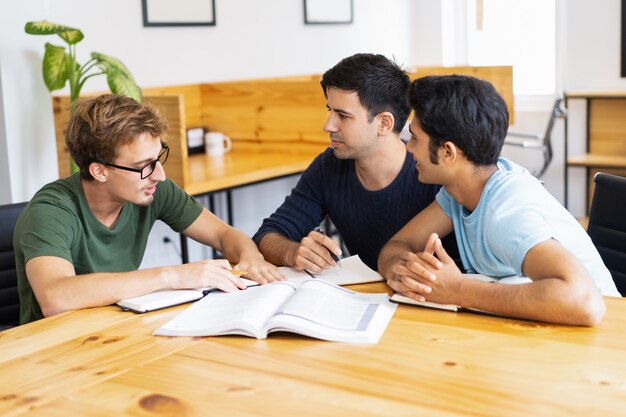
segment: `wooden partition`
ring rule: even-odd
[[[185,101],[184,107],[187,112],[186,128],[203,127],[209,130],[222,132],[232,138],[235,146],[253,150],[262,146],[261,150],[278,149],[284,152],[297,152],[322,149],[328,142],[328,135],[322,131],[322,127],[327,117],[324,96],[321,87],[319,74],[310,76],[199,84],[176,87],[150,88],[144,89],[145,94],[183,94]],[[187,103],[187,93],[191,93],[191,103]]]
[[[169,121],[170,127],[168,133],[171,150],[167,168],[167,174],[190,194],[199,194],[218,189],[213,183],[221,176],[232,175],[227,169],[250,155],[262,153],[270,158],[280,159],[280,155],[289,155],[293,162],[287,170],[281,170],[271,175],[285,175],[298,172],[305,168],[315,155],[328,146],[328,134],[322,131],[328,115],[324,96],[320,84],[321,75],[304,76],[143,88],[144,100],[160,107]],[[512,67],[430,67],[416,69],[410,73],[411,78],[434,74],[469,74],[492,82],[505,99],[513,116]],[[186,141],[186,129],[203,127],[209,130],[223,132],[233,140],[233,150],[224,161],[216,161],[203,154],[188,155]],[[69,99],[65,97],[53,97],[59,167],[59,177],[66,177],[69,172],[69,159],[64,140],[64,130],[69,118]],[[246,164],[259,164],[259,170],[270,170],[269,162],[258,156]]]
[[[512,81],[513,75],[513,66],[487,66],[481,67],[457,66],[455,67],[418,67],[409,73],[412,80],[418,78],[431,75],[449,75],[458,74],[467,75],[486,80],[492,83],[498,92],[504,99],[507,105],[511,125],[514,121],[514,105],[513,85]]]

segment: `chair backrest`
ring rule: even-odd
[[[562,95],[555,99],[555,100],[547,126],[543,138],[543,144],[544,164],[536,175],[538,178],[542,177],[552,160],[553,156],[552,141],[551,139],[554,126],[557,119],[567,117],[567,110],[563,107],[564,101],[564,96]]]
[[[622,295],[626,296],[626,178],[603,173],[597,173],[594,178],[595,188],[590,211],[589,222],[587,231],[607,267],[611,273],[618,290]]]
[[[15,203],[17,204],[0,205],[0,330],[8,327],[19,325],[19,299],[17,287],[17,279],[13,241],[14,228],[18,218],[27,203]]]
[[[537,171],[532,172],[538,178],[542,178],[553,158],[552,135],[555,123],[558,118],[567,118],[567,111],[564,107],[564,96],[562,94],[556,98],[552,108],[546,129],[544,134],[530,133],[511,131],[507,132],[507,136],[503,145],[508,145],[537,150],[541,150],[543,157],[543,164]]]

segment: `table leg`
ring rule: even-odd
[[[181,259],[183,264],[189,263],[188,245],[187,238],[184,234],[180,233],[181,253]]]

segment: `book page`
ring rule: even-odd
[[[377,272],[366,266],[357,254],[349,257],[341,259],[341,266],[334,266],[319,274],[315,274],[315,277],[331,282],[337,285],[347,285],[374,282],[383,281],[383,277]],[[312,277],[304,271],[297,271],[290,267],[279,267],[280,271],[287,277],[289,282],[299,286],[305,281]]]
[[[280,309],[268,322],[266,326],[269,331],[290,331],[317,338],[328,340],[361,343],[376,343],[384,331],[395,310],[396,306],[388,301],[388,297],[385,293],[377,294],[356,293],[323,280],[311,279],[302,284],[290,298],[282,305]]]
[[[177,316],[155,331],[154,335],[187,336],[206,336],[226,334],[239,334],[262,338],[266,336],[262,330],[266,321],[277,311],[284,302],[295,290],[294,286],[284,282],[254,287],[240,291],[227,293],[221,292],[212,292],[182,312]]]
[[[345,293],[334,291],[330,292],[327,285],[307,285],[303,284],[291,298],[287,300],[277,313],[296,316],[319,324],[328,327],[343,330],[362,330],[367,326],[368,320],[375,311],[376,305],[365,303],[358,299],[346,297],[349,293]],[[369,310],[374,307],[374,311]]]

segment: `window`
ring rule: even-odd
[[[466,47],[467,64],[472,66],[491,65],[513,65],[514,95],[554,95],[556,91],[556,0],[467,0],[466,19],[467,28]]]

